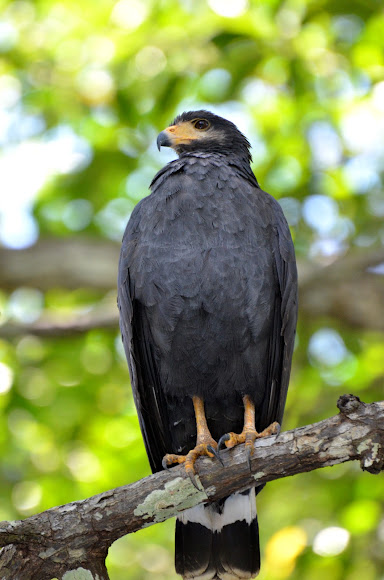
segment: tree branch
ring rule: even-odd
[[[64,317],[59,317],[46,312],[36,321],[32,323],[27,323],[9,322],[0,327],[0,336],[8,339],[27,334],[31,334],[42,337],[62,337],[78,335],[93,329],[98,328],[111,329],[117,332],[119,321],[119,314],[116,299],[114,295],[114,300],[108,301],[104,301],[85,311],[75,309],[71,314]]]
[[[57,287],[72,289],[76,289],[80,287],[89,287],[101,290],[108,290],[116,286],[118,260],[120,244],[100,238],[78,237],[73,236],[69,238],[51,238],[41,239],[34,245],[25,249],[15,250],[0,247],[0,285],[3,289],[10,290],[23,286],[29,286],[43,291]]]
[[[352,395],[343,395],[338,402],[339,414],[326,420],[257,441],[252,459],[252,472],[250,472],[243,446],[223,452],[224,468],[216,461],[206,458],[198,460],[197,469],[201,483],[200,491],[194,487],[181,466],[157,473],[135,483],[102,493],[84,500],[53,508],[22,521],[0,522],[0,546],[8,546],[0,554],[1,580],[49,580],[54,577],[61,579],[64,574],[81,568],[91,574],[83,577],[104,580],[108,578],[104,563],[108,547],[119,537],[172,517],[184,510],[201,503],[217,500],[234,492],[277,479],[348,461],[359,460],[363,469],[375,474],[384,469],[384,402],[365,404]],[[12,558],[12,568],[8,567]]]

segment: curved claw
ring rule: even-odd
[[[173,454],[167,454],[163,457],[162,461],[162,465],[163,469],[168,469],[171,465],[184,463],[186,459],[186,456],[179,455]]]
[[[252,467],[251,462],[253,451],[253,446],[251,445],[247,446],[246,447],[246,454],[248,466],[251,473],[252,473]]]
[[[192,470],[187,470],[186,468],[186,472],[189,477],[190,480],[194,487],[199,491],[201,491],[201,483],[200,486],[199,486],[197,481],[195,472]]]
[[[168,470],[169,468],[166,458],[167,457],[163,457],[162,462],[162,466],[164,470]]]
[[[231,437],[229,433],[222,435],[218,442],[217,448],[217,452],[220,453],[221,449],[223,449],[225,446],[225,442],[230,440]]]
[[[208,445],[207,448],[208,451],[213,454],[216,459],[220,462],[223,467],[224,467],[224,463],[220,455],[218,450],[214,449],[212,445]]]

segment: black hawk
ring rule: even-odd
[[[119,266],[118,297],[121,330],[141,429],[152,470],[158,471],[174,463],[183,463],[192,480],[195,472],[194,463],[199,455],[218,456],[220,447],[245,443],[250,456],[256,437],[276,432],[282,420],[288,387],[297,315],[297,277],[294,250],[289,228],[278,202],[260,188],[250,166],[250,143],[233,123],[204,110],[182,113],[157,138],[158,147],[172,147],[180,156],[158,172],[150,186],[152,192],[135,207],[124,234]],[[260,569],[259,537],[255,499],[258,488],[242,493],[236,493],[214,504],[197,506],[182,513],[176,523],[176,571],[185,578],[205,579],[242,579],[254,577]]]

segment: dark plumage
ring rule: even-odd
[[[226,432],[242,432],[244,416],[243,396],[248,394],[255,405],[256,429],[260,432],[274,421],[281,423],[288,386],[297,314],[297,279],[294,251],[289,229],[279,204],[259,187],[250,167],[249,142],[232,123],[204,110],[181,114],[168,129],[159,135],[158,144],[173,147],[180,157],[160,170],[151,183],[151,194],[140,202],[133,212],[124,235],[119,267],[118,296],[121,329],[130,372],[133,392],[149,460],[153,471],[162,470],[162,458],[168,453],[186,454],[196,443],[196,425],[192,396],[203,398],[208,426],[216,442]],[[186,578],[249,578],[257,574],[259,567],[258,529],[253,492],[235,495],[212,506],[199,506],[182,514],[177,523],[176,546],[176,570]]]

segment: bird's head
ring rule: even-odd
[[[195,111],[185,112],[175,118],[172,124],[158,135],[157,144],[159,151],[161,146],[170,147],[174,149],[179,156],[186,153],[199,152],[212,152],[226,154],[233,156],[237,156],[249,162],[252,159],[249,151],[250,144],[246,137],[241,133],[233,123],[208,111],[203,110]]]

